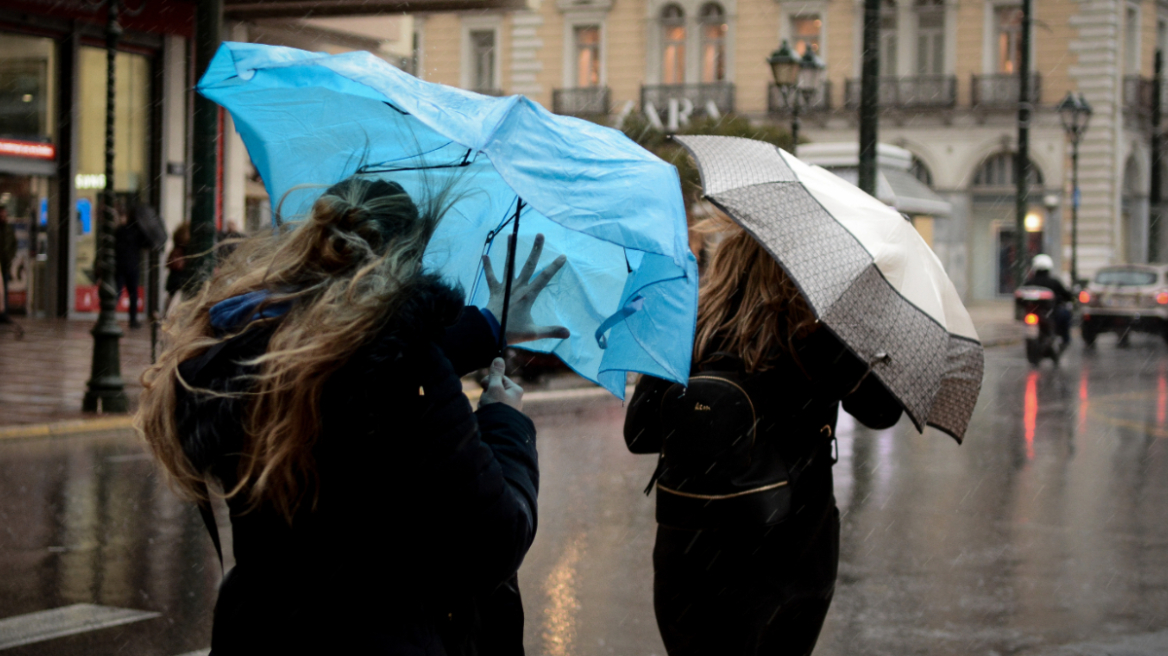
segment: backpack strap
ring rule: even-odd
[[[201,482],[197,486],[197,490],[204,499],[197,502],[198,508],[205,527],[209,533],[217,554],[222,571],[224,563],[222,546],[213,510],[211,504],[209,491],[205,483]]]

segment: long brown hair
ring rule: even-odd
[[[282,319],[259,319],[250,325],[277,322],[266,352],[247,363],[258,368],[246,396],[245,438],[236,487],[225,492],[229,498],[247,489],[252,508],[268,501],[289,521],[305,501],[315,506],[318,483],[313,452],[321,424],[321,393],[326,380],[391,318],[421,274],[422,255],[443,213],[454,201],[450,185],[427,198],[421,211],[397,183],[350,178],[328,189],[316,201],[303,225],[243,240],[196,296],[177,307],[164,328],[170,337],[167,350],[142,376],[143,390],[135,424],[180,493],[195,499],[203,496],[204,473],[196,470],[184,453],[174,410],[178,386],[194,391],[178,372],[179,364],[238,334],[217,334],[211,323],[209,309],[220,301],[263,289],[271,294],[258,309],[286,302],[291,307]]]
[[[727,218],[713,217],[696,224],[693,230],[709,235],[718,234],[722,236],[704,273],[700,284],[694,356],[694,363],[705,362],[713,357],[715,351],[733,353],[743,360],[748,373],[766,370],[778,356],[794,351],[793,341],[805,336],[817,328],[817,321],[797,287],[769,253],[749,233]]]

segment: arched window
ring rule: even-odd
[[[1015,186],[1014,167],[1015,154],[1004,152],[988,157],[981,165],[975,173],[972,184],[973,187],[986,187],[995,188]],[[1043,176],[1032,160],[1029,167],[1029,180],[1031,187],[1041,187],[1043,183]]]
[[[725,51],[725,44],[728,27],[723,7],[716,3],[712,2],[704,5],[700,11],[702,72],[701,83],[713,83],[722,82],[726,80]]]
[[[913,176],[920,181],[931,188],[933,185],[933,177],[931,172],[923,161],[914,155],[909,172]]]
[[[666,85],[679,85],[685,83],[685,46],[686,36],[685,17],[683,9],[675,4],[665,5],[661,12],[662,46],[662,83]]]

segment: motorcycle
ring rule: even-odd
[[[1015,319],[1023,322],[1027,361],[1037,367],[1043,358],[1049,357],[1058,367],[1060,351],[1053,315],[1056,306],[1055,293],[1048,288],[1035,286],[1022,286],[1015,291]]]

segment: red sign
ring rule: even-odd
[[[55,157],[55,145],[37,142],[6,139],[0,139],[0,156],[5,156],[47,160],[53,160]]]

